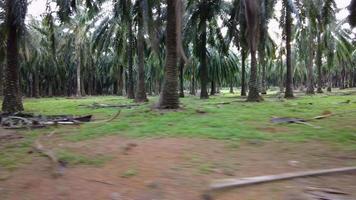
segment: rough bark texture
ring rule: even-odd
[[[245,10],[246,16],[247,26],[249,41],[249,45],[251,56],[251,64],[249,86],[249,91],[247,101],[254,102],[258,102],[263,100],[259,93],[258,75],[257,66],[256,51],[258,43],[258,36],[259,32],[258,29],[259,19],[259,15],[258,10],[259,12],[258,4],[257,0],[245,0]]]
[[[305,64],[307,67],[307,87],[306,94],[311,95],[315,94],[314,87],[314,80],[313,69],[314,53],[313,49],[314,49],[313,45],[312,36],[308,36],[309,50],[308,48],[309,53],[306,60],[305,59]]]
[[[251,68],[249,86],[248,101],[253,102],[258,102],[262,100],[262,98],[259,94],[258,87],[257,71],[257,65],[256,52],[255,50],[251,50]]]
[[[328,81],[328,85],[327,92],[332,92],[332,78],[333,76],[331,72],[329,72]]]
[[[4,66],[0,61],[0,96],[3,96],[3,82],[4,84],[3,80],[4,76],[3,77],[4,72],[3,68]]]
[[[85,86],[83,77],[81,75],[81,81],[80,79],[81,83],[81,94],[82,96],[86,96]]]
[[[180,76],[179,74],[180,78],[179,76],[180,82],[180,88],[179,97],[184,98],[185,94],[184,96],[184,63],[183,59],[180,59]]]
[[[214,80],[212,80],[211,83],[211,88],[210,95],[215,95],[217,93],[216,88],[216,84]]]
[[[19,68],[19,59],[18,46],[19,28],[15,23],[15,16],[12,15],[13,3],[9,0],[6,1],[8,11],[7,16],[7,21],[6,25],[8,30],[7,37],[7,44],[6,48],[7,52],[7,64],[5,70],[4,98],[2,106],[2,111],[12,113],[24,110],[22,100],[20,89],[20,82],[19,77],[20,73]]]
[[[49,97],[53,97],[54,93],[53,95],[53,87],[52,83],[49,83],[48,86],[48,95]]]
[[[280,55],[279,60],[279,87],[280,93],[283,93],[284,91],[284,72],[283,74],[284,67],[283,62],[282,55]]]
[[[117,95],[119,96],[123,96],[124,84],[124,78],[123,76],[124,70],[122,66],[119,67],[118,77],[117,86],[118,84],[117,89]]]
[[[167,5],[168,3],[167,10],[167,37],[166,42],[167,54],[165,68],[165,72],[162,92],[160,96],[160,99],[158,107],[162,109],[175,109],[179,108],[178,82],[178,72],[177,65],[178,59],[177,46],[177,38],[178,32],[177,34],[179,24],[177,24],[177,18],[178,20],[177,13],[179,8],[180,0],[167,0]]]
[[[196,90],[195,89],[196,85],[195,81],[196,83],[194,76],[195,78],[194,71],[191,77],[191,83],[190,90],[190,94],[195,96],[196,94]]]
[[[129,18],[128,25],[129,29],[128,38],[129,36],[129,41],[127,50],[128,58],[128,72],[127,91],[127,95],[129,99],[133,99],[135,98],[134,89],[133,69],[133,46],[134,40],[133,36],[132,23],[130,16]],[[127,1],[130,2],[132,1]]]
[[[247,54],[246,50],[243,49],[242,52],[242,61],[241,78],[241,96],[246,96],[246,60]]]
[[[200,43],[201,41],[200,49],[201,47],[200,56],[200,73],[201,85],[201,89],[200,98],[203,99],[208,99],[209,97],[207,89],[208,79],[207,59],[207,54],[206,56],[207,51],[206,47],[207,41],[207,25],[205,21],[204,21],[202,25],[202,32],[200,36]]]
[[[291,14],[291,10],[290,5],[289,7],[287,2],[286,11],[286,20],[285,25],[286,39],[286,43],[287,59],[286,57],[287,66],[286,83],[285,98],[292,98],[294,97],[293,90],[293,72],[291,58],[291,33],[292,35],[291,29],[292,21]]]
[[[261,85],[261,94],[267,94],[266,77],[266,66],[265,55],[264,51],[262,51],[259,53],[260,59],[260,64],[262,72]]]
[[[316,63],[317,67],[318,77],[318,84],[317,93],[323,93],[322,88],[322,55],[321,38],[320,31],[322,30],[319,30],[318,36],[317,38],[318,42]]]
[[[266,3],[268,3],[264,0],[260,3],[261,10],[260,23],[261,28],[260,29],[260,36],[259,41],[260,39],[259,49],[258,54],[259,52],[259,64],[261,72],[261,86],[260,91],[261,89],[261,94],[267,94],[266,81],[266,63],[267,65],[265,54],[266,45],[265,41],[268,39],[266,39],[268,26],[267,22],[266,9]]]
[[[234,88],[233,81],[230,81],[230,91],[229,91],[232,95],[234,92]]]
[[[39,73],[36,69],[33,75],[33,91],[32,93],[34,98],[38,98],[40,97],[39,78]]]
[[[76,84],[77,82],[76,95],[77,97],[81,97],[82,96],[81,93],[81,62],[80,53],[79,51],[81,50],[77,50],[77,60],[76,75]]]
[[[144,34],[143,30],[144,26],[143,21],[142,4],[140,8],[140,13],[138,17],[138,31],[137,46],[138,66],[138,72],[137,89],[135,97],[135,102],[146,102],[148,101],[146,93],[145,84],[144,57]]]

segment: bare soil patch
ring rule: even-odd
[[[4,145],[8,145],[10,143],[18,141],[24,138],[24,136],[22,134],[18,133],[15,131],[5,129],[1,128],[0,129],[0,150]]]
[[[95,140],[76,143],[53,143],[80,153],[90,155],[103,154],[114,158],[101,167],[81,166],[70,167],[65,170],[64,176],[54,179],[50,174],[50,163],[45,157],[34,156],[32,163],[13,172],[8,179],[0,181],[0,199],[18,199],[65,200],[90,199],[151,200],[155,199],[162,200],[190,200],[201,199],[211,180],[224,178],[256,176],[315,169],[323,169],[356,165],[356,155],[354,151],[340,151],[328,144],[316,142],[301,143],[273,142],[244,143],[237,146],[232,146],[230,142],[204,139],[178,138],[130,139],[117,136],[111,136]],[[356,174],[351,174],[336,175],[301,179],[264,184],[219,192],[212,194],[213,199],[224,200],[239,200],[256,199],[261,200],[308,199],[304,194],[305,187],[315,187],[339,189],[348,194],[347,198],[356,199]]]

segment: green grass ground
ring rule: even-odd
[[[265,97],[265,103],[248,103],[236,95],[224,94],[212,97],[208,100],[201,100],[197,97],[188,97],[181,99],[182,109],[170,112],[152,109],[158,97],[151,97],[149,103],[130,109],[122,109],[119,117],[108,123],[87,123],[78,127],[66,126],[28,131],[20,131],[26,136],[21,142],[13,143],[3,146],[0,152],[0,168],[15,168],[19,161],[24,162],[28,161],[27,152],[35,139],[40,135],[48,133],[55,129],[57,135],[65,141],[72,142],[93,139],[109,135],[121,135],[129,137],[198,137],[233,141],[237,143],[241,141],[280,140],[294,142],[302,142],[312,140],[326,141],[333,145],[348,149],[356,149],[356,111],[356,97],[356,93],[351,90],[330,94],[325,94],[313,96],[300,96],[291,100],[281,100],[274,94]],[[24,99],[25,111],[40,114],[67,114],[80,115],[93,114],[96,120],[108,119],[117,113],[119,109],[113,108],[93,109],[84,107],[79,105],[90,105],[94,103],[115,104],[131,104],[131,100],[122,97],[110,96],[102,97],[88,97],[81,99],[51,98],[33,99]],[[320,126],[320,128],[299,124],[272,124],[270,121],[272,117],[294,117],[308,119],[320,115],[325,112],[340,113],[345,111],[349,113],[311,122],[315,126]],[[71,155],[66,151],[64,157],[69,158],[75,158],[73,162],[84,163],[99,163],[95,160],[88,161],[80,155]],[[222,104],[227,102],[231,104]]]

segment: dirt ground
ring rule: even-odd
[[[314,142],[300,143],[251,141],[240,144],[231,142],[205,139],[177,138],[129,139],[118,136],[111,136],[94,140],[70,144],[55,141],[53,148],[68,148],[76,152],[88,155],[104,155],[112,158],[101,167],[87,166],[70,166],[65,169],[63,176],[55,178],[51,174],[51,164],[47,158],[32,154],[33,158],[32,163],[10,173],[6,180],[0,180],[0,200],[102,200],[106,199],[117,200],[195,200],[202,199],[211,181],[226,178],[256,176],[315,169],[323,169],[356,165],[356,151],[341,151],[329,144]],[[231,200],[291,200],[312,199],[306,189],[310,187],[338,189],[348,195],[339,195],[334,199],[356,199],[356,173],[326,176],[291,180],[252,186],[212,193],[204,199]]]

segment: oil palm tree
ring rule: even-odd
[[[97,26],[94,25],[95,29],[92,40],[93,40],[92,49],[96,52],[100,54],[100,52],[105,51],[111,48],[115,51],[117,59],[116,60],[116,69],[113,71],[117,72],[118,86],[118,93],[122,93],[123,87],[123,82],[125,71],[126,69],[127,73],[126,92],[129,99],[135,99],[134,86],[134,71],[133,67],[134,61],[134,45],[135,41],[133,27],[133,18],[134,12],[132,2],[131,0],[124,0],[120,1],[116,0],[113,0],[113,12],[108,15],[100,14],[94,22],[101,19],[101,23]],[[124,70],[123,66],[128,66]]]
[[[281,21],[284,27],[284,34],[286,45],[286,66],[287,66],[285,90],[285,98],[292,98],[294,97],[293,90],[293,77],[292,56],[291,44],[292,38],[292,2],[289,0],[283,0],[282,3],[283,7]]]
[[[25,28],[25,22],[24,22],[27,11],[27,0],[2,0],[0,4],[2,10],[3,9],[5,14],[3,22],[6,33],[5,37],[6,43],[6,59],[5,76],[4,93],[4,97],[2,107],[3,112],[9,112],[11,113],[21,111],[23,110],[22,98],[20,89],[19,70],[19,41]]]
[[[209,98],[207,87],[209,80],[208,74],[207,59],[208,28],[211,22],[216,22],[217,16],[226,10],[222,9],[223,3],[221,0],[189,0],[187,6],[188,12],[190,15],[186,28],[187,26],[191,30],[187,30],[190,34],[194,43],[194,47],[195,55],[199,58],[200,66],[199,74],[200,74],[201,89],[200,98],[205,99]]]
[[[296,39],[298,46],[297,50],[299,62],[304,64],[305,69],[306,67],[306,95],[315,95],[314,86],[314,68],[315,46],[314,41],[317,29],[315,28],[316,20],[313,14],[313,5],[314,5],[312,1],[304,0],[297,0],[296,5],[298,10],[300,23],[296,34]]]
[[[144,52],[145,48],[144,33],[144,4],[143,6],[144,1],[142,0],[137,0],[136,3],[137,9],[137,13],[136,18],[138,31],[137,32],[137,49],[138,69],[137,87],[136,91],[135,100],[137,102],[144,102],[148,101],[146,93],[145,84],[145,63]]]
[[[244,5],[243,5],[245,13],[246,25],[246,35],[248,39],[248,44],[250,52],[251,60],[250,74],[249,87],[249,91],[247,101],[254,102],[258,102],[264,99],[259,95],[259,88],[257,68],[257,64],[256,53],[258,45],[259,40],[258,39],[260,27],[260,14],[259,1],[257,0],[244,0]]]
[[[318,87],[317,91],[318,93],[322,93],[323,82],[322,65],[323,50],[324,50],[326,46],[331,47],[333,47],[333,45],[328,43],[330,42],[322,38],[322,37],[326,38],[328,30],[331,30],[331,26],[330,25],[334,22],[335,18],[335,14],[336,4],[334,0],[330,0],[320,1],[321,0],[317,1],[317,5],[321,5],[317,13],[318,27],[318,33],[317,38],[318,42],[317,53],[317,57],[318,79]],[[330,49],[326,49],[328,50],[327,55],[329,55],[332,57],[334,49],[332,48]],[[329,65],[331,62],[331,60],[329,60]],[[332,43],[332,39],[331,42],[329,43]]]
[[[180,30],[181,24],[180,24],[182,16],[181,17],[182,4],[181,0],[167,0],[167,26],[166,31],[167,35],[166,48],[167,50],[165,70],[163,86],[163,89],[161,93],[158,107],[165,109],[175,109],[179,107],[178,82],[178,71],[177,67],[179,55],[178,50],[178,43],[180,35]]]
[[[267,60],[266,56],[267,50],[267,44],[270,40],[269,41],[268,29],[268,25],[270,20],[273,16],[274,11],[274,7],[276,3],[276,0],[269,1],[267,0],[262,0],[260,8],[261,12],[260,25],[259,48],[258,46],[259,62],[260,68],[262,72],[261,81],[261,93],[263,94],[267,94],[266,72],[267,64]]]
[[[3,80],[4,78],[3,74],[5,57],[5,43],[6,42],[2,41],[0,43],[0,97],[4,96],[3,95],[3,82],[4,84]],[[0,24],[0,36],[1,38],[5,38],[4,35],[4,31],[3,24]],[[0,14],[1,16],[1,12]]]

